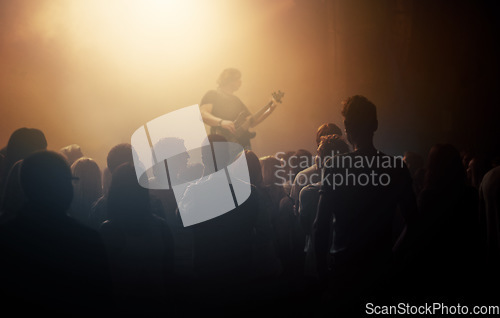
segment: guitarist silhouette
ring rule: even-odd
[[[200,104],[200,111],[205,124],[211,126],[211,134],[218,134],[222,135],[229,141],[236,142],[242,145],[246,149],[251,149],[250,139],[255,138],[255,132],[250,132],[248,129],[256,126],[268,117],[274,110],[284,94],[282,92],[274,93],[270,102],[255,114],[252,115],[244,103],[233,93],[241,87],[241,72],[233,68],[224,69],[217,81],[218,85],[217,90],[210,90],[204,95]]]

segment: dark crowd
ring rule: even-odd
[[[134,167],[134,151],[129,143],[118,144],[109,150],[105,167],[101,167],[75,143],[53,152],[43,132],[32,128],[21,128],[13,132],[7,144],[0,152],[1,213],[0,218],[0,303],[4,313],[13,310],[16,315],[31,313],[71,316],[111,316],[115,315],[183,317],[189,316],[320,317],[363,315],[366,302],[388,305],[402,301],[415,303],[432,302],[472,304],[498,304],[500,280],[500,170],[498,159],[464,151],[450,144],[435,144],[425,158],[408,148],[401,165],[372,165],[334,166],[335,158],[363,158],[365,163],[381,162],[388,156],[372,142],[378,127],[376,106],[363,96],[356,95],[344,100],[342,113],[345,132],[337,124],[327,122],[314,131],[307,132],[318,151],[277,149],[276,154],[257,154],[251,150],[244,151],[248,165],[251,193],[247,200],[233,210],[206,222],[184,227],[173,191],[140,187]],[[173,179],[195,183],[209,170],[202,165],[189,165],[186,158],[185,165]],[[382,176],[377,184],[361,176],[375,174]],[[220,135],[209,135],[209,142],[224,141]],[[345,178],[341,185],[339,175]]]

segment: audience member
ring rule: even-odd
[[[47,149],[47,142],[43,133],[43,132],[37,129],[29,128],[19,128],[12,133],[5,149],[5,157],[2,169],[0,172],[0,201],[3,201],[5,184],[7,181],[7,177],[15,163],[22,159],[39,150],[43,150]]]
[[[189,155],[182,139],[176,138],[162,138],[154,146],[154,151],[158,155],[169,153],[176,153],[178,154],[167,159],[167,164],[169,172],[167,179],[165,162],[161,162],[152,167],[152,177],[148,180],[153,205],[157,201],[161,202],[164,213],[163,217],[166,221],[170,228],[174,237],[175,249],[175,256],[174,265],[176,275],[181,276],[185,279],[193,276],[193,241],[191,229],[184,227],[180,216],[177,212],[177,201],[172,187],[187,182],[193,182],[201,177],[195,170],[197,166],[188,165]]]
[[[101,171],[97,163],[92,158],[82,157],[75,161],[71,166],[71,170],[74,178],[75,178],[73,182],[74,194],[72,203],[68,213],[72,217],[84,225],[89,226],[89,219],[92,206],[102,195],[102,178]]]
[[[40,151],[29,156],[23,160],[20,172],[20,182],[27,199],[25,206],[14,218],[0,228],[0,252],[2,259],[0,272],[2,283],[3,304],[10,307],[18,314],[36,308],[39,315],[44,313],[77,316],[87,316],[97,312],[106,313],[110,303],[110,282],[105,250],[98,233],[86,228],[65,214],[70,205],[73,194],[71,171],[64,158],[59,154],[49,151]]]
[[[480,259],[480,234],[477,214],[478,198],[477,190],[466,183],[466,174],[458,150],[450,144],[438,144],[431,148],[428,157],[424,187],[418,199],[419,215],[408,226],[404,242],[398,249],[398,255],[404,255],[407,269],[414,274],[407,278],[405,287],[411,289],[414,294],[423,293],[419,296],[443,293],[450,296],[469,295],[473,288],[473,283],[477,278]]]
[[[295,209],[298,209],[299,194],[302,188],[306,185],[316,183],[320,181],[320,176],[321,172],[315,162],[309,167],[299,172],[296,177],[292,180],[293,182],[291,189],[290,196],[294,202]],[[318,127],[316,134],[316,149],[320,144],[322,136],[335,135],[342,136],[341,130],[338,126],[333,123],[326,123]],[[328,155],[332,156],[335,154],[330,154]]]
[[[485,235],[487,256],[489,262],[496,271],[500,262],[500,167],[496,167],[485,174],[480,186],[479,193],[479,202],[480,222],[483,227],[483,231]],[[499,273],[496,274],[500,277]]]
[[[1,204],[0,213],[0,224],[4,223],[13,218],[26,202],[26,198],[22,190],[21,185],[19,181],[19,177],[20,169],[22,164],[22,160],[18,160],[10,170],[5,183],[3,192],[4,196],[4,199]]]
[[[291,177],[289,176],[293,174],[291,166],[289,163],[291,158],[295,155],[295,151],[288,151],[286,152],[280,152],[276,153],[276,158],[277,158],[282,161],[283,172],[283,176],[284,180],[282,180],[283,187],[288,196],[289,195],[291,190],[291,182],[293,182],[293,178],[291,181]]]
[[[110,177],[109,181],[111,181],[113,172],[117,167],[124,163],[128,162],[133,163],[133,157],[132,148],[130,144],[126,143],[122,143],[114,146],[109,152],[107,158],[107,168]],[[107,220],[107,188],[104,192],[105,194],[98,199],[91,208],[91,212],[89,218],[88,225],[97,230],[98,230],[103,222]],[[103,182],[104,184],[108,182]]]
[[[324,174],[316,218],[314,224],[314,241],[318,272],[321,279],[328,279],[328,295],[333,295],[331,307],[335,312],[342,312],[349,309],[353,310],[369,295],[384,295],[387,287],[386,282],[391,266],[393,240],[392,226],[397,207],[405,217],[416,212],[416,205],[409,172],[401,158],[388,156],[375,148],[373,142],[373,136],[378,127],[375,105],[363,96],[357,95],[348,98],[343,104],[342,112],[347,139],[354,148],[354,152],[336,156],[324,162]]]
[[[273,156],[264,156],[259,159],[261,167],[262,173],[262,185],[265,190],[265,192],[269,194],[271,198],[273,207],[272,208],[273,213],[276,214],[279,208],[279,203],[283,197],[287,196],[283,187],[281,174],[284,170],[284,166],[282,161]]]
[[[227,306],[233,301],[247,301],[241,294],[247,292],[245,288],[252,277],[253,240],[258,221],[259,206],[257,189],[253,186],[238,179],[231,178],[233,188],[241,187],[242,184],[247,184],[251,189],[250,195],[244,202],[237,205],[231,211],[205,221],[189,226],[192,230],[194,239],[194,266],[199,288],[203,298],[203,304],[207,306],[220,306],[219,301],[224,298]],[[202,148],[202,159],[204,166],[204,176],[195,183],[190,184],[187,188],[182,199],[179,203],[179,207],[186,215],[203,214],[214,198],[206,195],[213,192],[209,190],[213,185],[212,179],[214,174],[227,166],[230,162],[228,145],[225,138],[219,135],[209,135],[208,140],[211,144]],[[211,151],[216,148],[216,155]],[[214,163],[213,157],[217,157]]]
[[[303,246],[305,239],[304,233],[299,223],[298,212],[295,205],[295,201],[290,197],[292,184],[298,173],[308,168],[312,165],[312,154],[308,151],[303,149],[299,149],[284,163],[284,167],[288,167],[285,182],[282,184],[286,194],[280,201],[278,216],[276,223],[276,235],[278,239],[277,246],[283,269],[283,276],[289,279],[296,280],[303,277],[303,273],[304,260],[303,253]]]
[[[307,276],[318,277],[316,269],[316,263],[312,239],[313,224],[316,217],[317,208],[319,197],[319,191],[321,187],[321,182],[320,181],[307,185],[300,190],[298,209],[300,222],[303,230],[306,236],[304,251],[306,253],[305,270]],[[317,149],[317,155],[315,158],[315,164],[319,173],[320,173],[324,162],[335,155],[341,154],[349,152],[349,148],[346,142],[338,135],[333,135],[321,136],[321,140]]]
[[[492,167],[491,161],[485,156],[476,155],[470,160],[468,166],[466,166],[467,178],[469,184],[478,189],[484,176]]]
[[[173,236],[165,220],[153,215],[148,190],[140,186],[132,163],[124,163],[114,170],[107,200],[108,210],[108,220],[101,225],[100,232],[107,249],[114,289],[115,300],[119,311],[126,314],[148,314],[159,313],[167,310],[166,305],[169,295],[167,291],[173,274],[174,248]]]
[[[138,180],[134,166],[143,164],[129,142],[118,144],[110,149],[102,171],[94,160],[84,156],[78,144],[71,144],[56,151],[47,151],[47,141],[41,130],[28,128],[15,129],[0,154],[0,286],[5,311],[12,310],[21,315],[32,309],[39,315],[85,316],[96,315],[205,315],[230,313],[238,316],[245,310],[272,315],[313,315],[317,313],[344,316],[354,315],[369,302],[382,304],[398,299],[417,301],[496,302],[499,294],[494,291],[500,282],[500,227],[499,156],[491,160],[470,150],[460,152],[452,144],[435,144],[426,158],[407,150],[403,156],[390,156],[375,148],[374,137],[378,128],[377,107],[364,96],[354,95],[343,102],[345,137],[335,123],[324,123],[316,131],[316,157],[305,149],[281,152],[259,158],[252,150],[243,150],[220,135],[208,135],[206,146],[188,151],[182,139],[165,137],[152,146],[153,160],[167,158],[152,165]],[[245,169],[234,168],[246,161],[249,175],[246,181]],[[229,208],[223,211],[216,209],[225,204]],[[249,189],[244,198],[240,189]],[[225,198],[217,195],[224,190]]]
[[[79,145],[75,144],[71,144],[60,149],[59,151],[66,159],[70,167],[71,167],[74,162],[80,158],[84,157],[84,155]]]
[[[424,167],[424,161],[423,157],[416,153],[411,151],[408,151],[404,153],[403,159],[412,177],[414,177],[417,171],[422,168]]]
[[[255,228],[253,247],[253,265],[256,277],[269,277],[276,276],[280,270],[279,262],[275,253],[275,243],[273,234],[274,232],[272,220],[273,216],[277,212],[272,209],[277,208],[273,200],[272,193],[267,191],[269,188],[264,186],[261,163],[256,154],[250,150],[244,150],[249,171],[250,183],[255,187],[258,197],[259,208]]]
[[[291,156],[288,159],[284,165],[289,167],[286,176],[286,180],[283,185],[286,192],[290,197],[292,194],[292,188],[297,175],[301,172],[309,168],[313,165],[313,157],[311,153],[307,150],[303,149],[299,149]]]

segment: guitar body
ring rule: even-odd
[[[249,131],[252,116],[249,115],[245,112],[241,112],[234,121],[234,123],[236,130],[234,134],[227,130],[223,128],[219,127],[215,127],[215,132],[225,137],[229,142],[233,142],[238,143],[242,145],[248,145],[251,139],[255,138],[256,132]]]
[[[235,120],[234,123],[236,130],[234,134],[234,136],[238,139],[242,138],[244,139],[248,138],[249,139],[255,138],[256,134],[255,132],[250,132],[249,129],[251,124],[252,118],[252,116],[248,116],[245,112],[241,112]]]
[[[235,133],[231,133],[231,132],[223,128],[219,127],[215,127],[215,133],[219,134],[225,137],[229,142],[233,142],[238,143],[242,145],[249,145],[251,139],[255,138],[257,132],[249,131],[253,120],[257,115],[259,116],[266,111],[267,111],[272,104],[272,101],[266,105],[255,115],[250,115],[246,112],[241,112],[236,118],[233,122],[236,130]],[[280,91],[277,93],[273,93],[272,96],[275,101],[281,103],[281,99],[283,96],[285,94]]]

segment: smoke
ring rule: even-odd
[[[173,110],[198,103],[205,92],[214,88],[217,76],[225,67],[237,67],[243,72],[243,85],[237,94],[253,112],[267,103],[273,91],[281,90],[285,92],[284,104],[266,121],[257,128],[257,137],[253,142],[255,151],[262,156],[283,150],[312,147],[314,131],[323,118],[318,110],[323,107],[325,83],[322,73],[325,69],[322,52],[325,44],[322,34],[317,32],[322,25],[313,24],[323,12],[311,12],[298,7],[292,0],[272,1],[187,0],[179,1],[98,1],[54,0],[32,1],[0,1],[0,4],[0,117],[0,144],[5,145],[11,133],[19,127],[39,128],[46,134],[49,149],[56,150],[70,144],[79,144],[84,154],[94,158],[103,168],[108,150],[117,143],[128,142],[133,131],[150,120]],[[297,124],[312,132],[310,136],[296,133]]]

